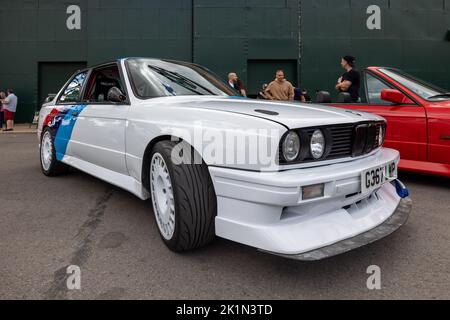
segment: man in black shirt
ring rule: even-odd
[[[341,65],[346,71],[338,80],[338,82],[336,86],[336,90],[340,92],[348,92],[351,96],[353,102],[358,102],[360,97],[359,98],[360,84],[360,72],[355,69],[356,58],[351,56],[344,56],[341,61]]]

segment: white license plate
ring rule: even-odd
[[[386,165],[381,166],[366,170],[366,171],[362,172],[361,176],[362,188],[362,193],[368,193],[377,189],[381,187],[385,182],[390,181],[397,179],[398,173],[398,169],[396,164],[397,163],[393,162]]]

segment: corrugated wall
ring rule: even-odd
[[[416,75],[450,90],[450,42],[446,40],[446,34],[450,26],[450,0],[302,0],[302,26],[301,30],[302,38],[302,71],[301,76],[303,85],[312,90],[318,88],[332,90],[338,75],[341,71],[339,65],[341,55],[352,54],[358,58],[358,65],[362,67],[372,65],[383,65],[401,68]],[[381,9],[381,30],[369,30],[365,24],[369,15],[365,12],[370,5],[378,5]]]
[[[164,57],[192,61],[192,2],[187,0],[62,0],[0,0],[0,86],[2,90],[10,87],[14,88],[19,98],[19,106],[16,118],[18,122],[30,121],[38,104],[38,62],[56,62],[85,61],[90,65],[120,57],[135,56]],[[81,9],[81,30],[69,30],[66,26],[66,21],[69,16],[66,12],[68,5],[78,5]]]
[[[205,65],[216,71],[220,75],[224,77],[231,71],[236,71],[246,83],[248,79],[248,60],[266,62],[280,60],[293,60],[298,62],[299,56],[299,0],[230,0],[226,1],[194,0],[194,61]],[[265,81],[269,81],[274,78],[275,70],[273,70]],[[260,84],[247,83],[249,87],[259,87]]]
[[[312,91],[319,88],[331,90],[341,71],[339,65],[340,56],[350,53],[357,56],[360,67],[371,65],[386,65],[399,67],[442,86],[450,88],[450,42],[445,38],[450,25],[450,0],[231,0],[225,1],[207,0],[0,0],[0,88],[13,87],[21,100],[17,117],[18,122],[30,120],[38,102],[38,68],[40,62],[86,62],[90,65],[107,60],[127,56],[151,56],[193,61],[206,65],[223,77],[231,70],[238,72],[251,91],[255,91],[262,83],[271,81],[277,65],[289,68],[289,76],[295,84],[301,79],[302,86]],[[366,10],[369,5],[381,6],[382,30],[368,30],[366,26],[367,15]],[[76,4],[81,7],[81,30],[68,30],[66,26],[67,6]]]

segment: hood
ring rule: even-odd
[[[185,96],[183,97],[171,97],[171,105],[186,108],[199,108],[246,115],[266,119],[281,124],[289,129],[296,129],[306,127],[351,123],[367,121],[377,121],[384,119],[380,117],[372,114],[352,110],[348,110],[327,106],[311,104],[305,104],[290,102],[278,102],[255,100],[245,98],[206,96]]]

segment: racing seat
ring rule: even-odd
[[[351,97],[350,93],[346,92],[342,92],[338,94],[337,102],[340,103],[352,103],[353,101],[352,97]]]
[[[120,88],[119,82],[115,79],[101,76],[100,77],[96,79],[95,88],[94,92],[91,97],[94,101],[98,102],[102,102],[107,100],[108,94],[111,88],[116,87]]]
[[[316,102],[319,103],[331,103],[331,96],[329,92],[325,91],[318,91],[316,97]]]

